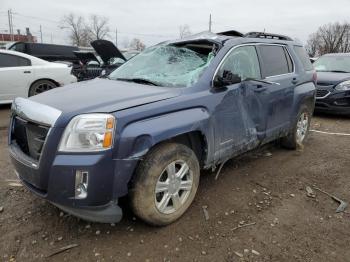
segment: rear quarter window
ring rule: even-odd
[[[3,67],[14,67],[29,66],[31,65],[31,61],[28,59],[14,55],[6,54],[0,54],[0,68]]]
[[[302,46],[294,46],[294,50],[297,56],[301,62],[305,70],[308,71],[313,70],[313,66],[308,55],[307,54],[305,50]]]
[[[293,64],[291,59],[288,53],[283,46],[273,45],[262,45],[258,47],[261,61],[261,69],[263,77],[268,77],[286,74],[293,72]]]

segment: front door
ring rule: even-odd
[[[216,94],[222,96],[221,102],[217,107],[214,114],[216,129],[216,144],[221,160],[246,151],[256,146],[259,142],[258,133],[260,129],[264,129],[267,121],[264,112],[266,95],[259,91],[254,91],[260,87],[253,84],[247,84],[243,83],[230,85]],[[261,79],[261,75],[260,71],[259,62],[255,46],[251,45],[245,45],[231,49],[219,68],[216,75],[222,76],[228,72],[240,77],[243,81],[247,78],[256,79]]]

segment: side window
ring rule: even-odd
[[[5,54],[0,53],[0,67],[15,67],[26,66],[30,66],[31,64],[30,60],[15,55]]]
[[[219,75],[223,75],[225,71],[229,71],[233,74],[237,75],[243,80],[247,78],[261,79],[261,75],[260,71],[259,62],[256,50],[254,46],[244,46],[236,48],[228,55],[218,71]]]
[[[292,60],[289,55],[286,51],[284,47],[276,45],[261,45],[259,47],[260,57],[261,55],[262,74],[264,78],[272,76],[287,74],[292,72],[293,68]]]
[[[23,43],[17,43],[15,46],[15,51],[21,52],[25,53],[25,44]]]
[[[304,69],[307,71],[313,70],[313,66],[311,62],[310,61],[309,57],[306,52],[304,48],[301,46],[294,46],[294,48],[295,52],[303,65]]]

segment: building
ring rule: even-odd
[[[26,28],[26,33],[24,36],[22,33],[21,35],[19,30],[18,29],[17,34],[13,34],[13,35],[6,33],[0,33],[0,48],[4,48],[8,43],[15,42],[37,42],[37,38],[31,34],[29,28]]]

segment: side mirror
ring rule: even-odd
[[[237,74],[233,74],[231,71],[225,70],[224,71],[222,75],[223,76],[217,75],[215,76],[213,82],[214,89],[215,88],[221,88],[225,87],[229,85],[238,84],[236,83],[241,83],[241,76],[240,78]]]

